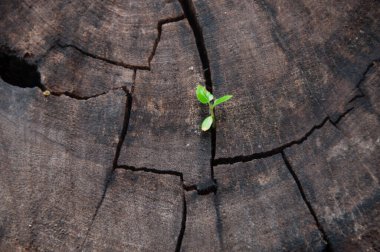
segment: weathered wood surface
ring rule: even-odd
[[[5,0],[0,2],[0,249],[6,251],[280,251],[376,251],[380,249],[379,127],[380,1],[321,1],[228,0],[97,1]],[[196,102],[194,91],[197,82],[205,83],[218,96],[228,93],[234,95],[233,100],[217,108],[217,129],[213,132],[200,132],[199,126],[208,109]],[[51,95],[45,98],[38,88],[51,90]]]
[[[301,145],[294,146],[286,150],[286,154],[300,181],[304,186],[305,194],[310,201],[321,224],[325,230],[334,248],[343,251],[365,251],[369,248],[380,249],[379,239],[380,235],[380,189],[379,185],[380,173],[380,127],[378,110],[374,113],[375,108],[379,106],[379,99],[374,96],[380,92],[380,67],[376,66],[368,75],[362,86],[363,90],[368,96],[369,100],[359,99],[352,112],[348,114],[337,124],[337,129],[329,121],[322,128],[317,130]]]
[[[303,200],[295,182],[286,167],[281,155],[277,155],[270,158],[229,165],[223,165],[215,167],[215,178],[218,182],[218,192],[207,199],[197,199],[195,195],[189,196],[187,202],[188,214],[187,218],[188,223],[184,236],[183,251],[194,251],[195,249],[203,251],[277,251],[281,250],[288,251],[292,250],[299,251],[303,250],[316,251],[321,251],[326,245],[311,214]],[[201,235],[205,235],[207,242],[214,242],[205,246]],[[197,244],[201,245],[198,249]]]
[[[1,139],[0,158],[1,162],[0,179],[0,251],[6,251],[6,246],[11,246],[10,252],[20,247],[48,251],[62,251],[75,250],[84,238],[98,204],[102,197],[103,191],[108,174],[112,169],[112,164],[123,121],[126,98],[123,91],[115,91],[103,96],[84,101],[79,101],[66,97],[43,97],[38,89],[24,89],[8,85],[0,80],[0,112],[1,116],[0,133]]]
[[[136,172],[120,169],[116,169],[103,203],[99,209],[98,213],[83,247],[83,251],[153,251],[175,251],[182,226],[182,218],[184,210],[182,184],[179,177],[170,175],[154,174],[143,172]]]
[[[117,65],[110,65],[109,63],[99,60],[95,60],[90,57],[83,57],[83,54],[71,47],[64,48],[55,48],[50,51],[45,58],[42,59],[39,68],[42,74],[41,76],[41,80],[48,89],[58,94],[67,93],[77,97],[90,98],[105,93],[112,89],[120,88],[125,86],[130,90],[132,86],[134,71]]]
[[[132,95],[133,103],[127,133],[118,164],[139,167],[147,167],[165,171],[179,172],[183,174],[184,180],[187,185],[195,185],[203,182],[209,178],[211,174],[210,168],[211,148],[210,137],[208,133],[202,133],[199,127],[199,122],[207,115],[207,111],[199,109],[199,103],[194,98],[194,83],[204,83],[201,63],[197,51],[192,31],[186,20],[177,22],[164,25],[160,42],[157,48],[155,56],[151,63],[151,71],[144,71],[138,72],[136,78],[135,89]]]
[[[216,159],[270,151],[300,138],[315,125],[320,124],[328,115],[334,120],[338,114],[344,112],[346,103],[356,95],[355,85],[361,78],[368,65],[375,59],[380,58],[380,12],[380,5],[378,1],[360,1],[354,0],[341,3],[337,1],[281,1],[273,0],[243,1],[194,0],[194,5],[203,33],[206,47],[208,52],[214,92],[218,96],[228,93],[235,95],[234,102],[225,105],[223,111],[217,111],[219,118],[216,141]]]
[[[6,0],[0,3],[2,16],[0,25],[1,43],[11,46],[19,52],[21,56],[26,54],[33,59],[38,59],[52,48],[61,45],[71,45],[91,54],[119,63],[143,67],[149,67],[149,62],[158,33],[157,27],[159,23],[182,15],[180,4],[176,1],[158,1],[154,0],[142,1],[130,1],[94,2],[90,0],[78,1],[21,0],[11,1]]]

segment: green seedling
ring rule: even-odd
[[[201,127],[202,131],[206,131],[210,129],[211,127],[215,127],[215,117],[214,108],[219,105],[231,99],[233,95],[226,95],[216,99],[215,98],[205,87],[201,85],[197,85],[196,92],[196,96],[199,101],[203,104],[208,104],[209,106],[209,111],[210,115],[204,119],[201,125]]]

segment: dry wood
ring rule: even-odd
[[[379,85],[380,33],[380,2],[375,0],[319,1],[249,0],[128,0],[102,1],[2,0],[0,7],[0,251],[246,251],[376,251],[380,249],[379,125],[380,121]],[[232,100],[216,109],[217,129],[206,133],[200,132],[200,123],[209,111],[195,99],[194,90],[199,81],[218,97],[225,94],[235,95]],[[49,89],[51,95],[44,97],[41,91]]]

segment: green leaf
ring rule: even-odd
[[[203,86],[199,85],[198,85],[196,89],[196,94],[197,98],[201,103],[206,104],[208,103],[208,99],[204,91],[205,88]]]
[[[213,123],[213,118],[211,115],[207,117],[203,120],[201,127],[202,131],[206,131],[209,130]]]
[[[214,97],[205,87],[205,93],[208,99],[208,102],[211,102],[214,98]]]
[[[230,95],[226,95],[224,96],[219,98],[215,100],[214,104],[213,105],[214,107],[229,100],[234,96]]]
[[[203,86],[202,85],[198,85],[196,89],[196,94],[197,98],[201,103],[206,104],[210,102],[214,98],[212,94]]]

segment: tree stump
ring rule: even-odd
[[[2,0],[0,8],[0,251],[380,251],[380,2],[375,0],[320,1],[230,0],[154,0],[102,1]],[[231,93],[234,98],[216,109],[216,127],[208,132],[201,132],[200,123],[209,111],[195,99],[195,87],[200,82],[218,97]]]

